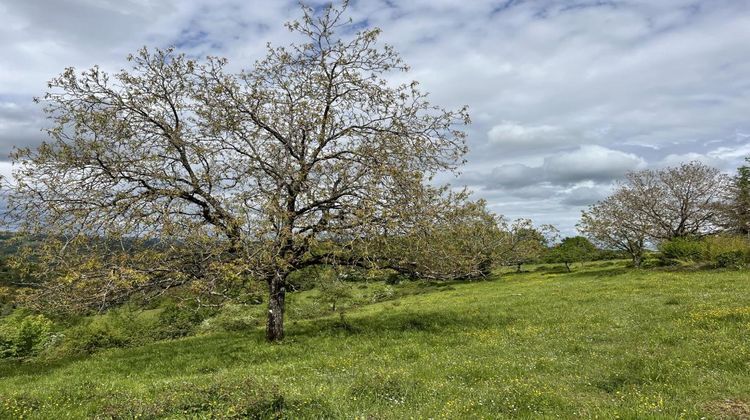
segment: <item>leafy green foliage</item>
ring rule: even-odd
[[[113,310],[104,315],[85,318],[72,327],[65,330],[63,339],[59,347],[52,350],[55,356],[89,354],[102,349],[124,347],[147,343],[152,340],[150,335],[155,329],[156,324],[153,317],[147,316],[129,307],[124,307]]]
[[[335,270],[331,269],[328,269],[323,271],[319,277],[318,286],[319,295],[318,296],[318,300],[326,305],[328,305],[333,312],[336,312],[338,303],[345,299],[352,298],[351,287],[352,286],[341,280]]]
[[[0,358],[23,358],[33,356],[39,353],[50,345],[55,341],[54,328],[53,322],[43,315],[37,314],[30,314],[22,310],[17,310],[9,316],[0,319]]]
[[[228,332],[251,331],[260,326],[263,320],[263,314],[260,306],[253,306],[233,304],[226,304],[213,316],[202,321],[196,331],[200,334],[222,332]]]
[[[748,403],[750,349],[746,346],[750,309],[748,271],[631,270],[623,262],[587,263],[571,274],[543,270],[514,274],[510,267],[507,274],[480,282],[452,282],[440,287],[431,283],[407,282],[390,286],[392,299],[346,309],[351,331],[341,330],[337,313],[313,320],[290,309],[287,339],[280,345],[265,345],[261,327],[229,333],[215,333],[103,352],[90,357],[52,361],[0,362],[0,418],[133,418],[137,416],[149,418],[357,418],[526,418],[530,417],[635,418],[718,418],[728,416],[716,402]],[[364,299],[386,286],[381,283],[354,283],[352,300]],[[313,305],[317,290],[289,293],[295,304]],[[233,308],[234,314],[257,310],[262,318],[264,307],[251,305]],[[139,317],[157,319],[156,311]]]
[[[742,235],[750,235],[750,157],[746,158],[746,164],[738,168],[737,172],[730,185],[729,192],[729,199],[723,209],[724,210],[725,224],[729,231]]]
[[[562,242],[550,250],[550,260],[554,262],[564,263],[567,270],[570,271],[570,265],[576,262],[588,261],[596,258],[597,249],[587,238],[580,236],[574,237],[565,237]]]
[[[178,338],[192,335],[197,329],[200,323],[202,322],[215,312],[215,310],[203,307],[197,307],[194,305],[179,305],[173,302],[168,302],[158,314],[156,326],[153,333],[155,337],[162,339]]]
[[[750,262],[750,241],[743,236],[731,235],[713,235],[702,238],[676,238],[672,240],[662,242],[659,247],[661,263],[665,265],[680,265],[704,263],[723,268],[740,268]]]
[[[194,334],[203,320],[213,314],[216,310],[185,305],[179,305],[167,300],[162,306],[151,310],[142,310],[134,306],[128,305],[115,309],[101,315],[84,318],[72,326],[62,331],[62,340],[57,347],[50,349],[50,356],[55,357],[70,355],[90,354],[103,349],[129,347],[142,345],[160,340],[178,338]]]
[[[696,238],[675,238],[673,239],[664,241],[659,245],[660,259],[663,264],[674,265],[681,263],[692,263],[702,261],[705,250],[705,243]]]
[[[705,244],[704,258],[718,267],[725,268],[741,268],[750,262],[750,241],[747,237],[741,236],[725,235],[709,236],[703,240]]]

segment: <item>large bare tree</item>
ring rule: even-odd
[[[726,199],[726,193],[729,179],[717,169],[695,161],[659,170],[646,170],[629,173],[618,189],[618,201],[626,203],[634,219],[639,220],[638,224],[645,227],[647,236],[658,241],[681,237],[698,236],[714,232],[720,227],[721,209]],[[648,221],[647,225],[639,222]]]
[[[344,7],[329,6],[320,12],[304,6],[302,19],[287,25],[302,41],[287,47],[269,48],[266,57],[238,75],[225,71],[226,59],[210,57],[200,62],[170,50],[141,50],[130,58],[131,68],[111,75],[96,67],[78,74],[72,67],[49,83],[49,93],[42,99],[53,124],[49,141],[36,148],[15,151],[16,183],[10,194],[11,213],[18,228],[30,233],[44,233],[55,252],[46,260],[54,266],[47,274],[67,278],[65,285],[96,283],[106,288],[93,294],[104,302],[119,290],[112,285],[127,282],[126,292],[156,287],[161,289],[208,277],[264,279],[269,289],[267,339],[276,341],[284,337],[283,320],[288,274],[307,265],[343,260],[341,249],[361,238],[390,231],[411,214],[412,203],[435,192],[424,185],[437,171],[457,169],[467,148],[460,127],[470,121],[465,108],[453,111],[432,105],[414,82],[393,86],[387,75],[408,69],[392,47],[378,44],[379,29],[364,29],[355,33]],[[84,248],[98,259],[84,263],[66,255]]]
[[[649,242],[655,243],[676,238],[706,235],[720,230],[724,218],[729,178],[716,169],[697,162],[689,162],[676,167],[669,167],[657,170],[646,170],[628,173],[625,180],[619,183],[612,195],[583,211],[578,227],[579,231],[600,246],[622,250],[630,255],[635,266],[641,266],[645,246]]]

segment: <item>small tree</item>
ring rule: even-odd
[[[352,298],[351,286],[340,279],[335,270],[330,268],[321,271],[319,275],[317,284],[319,293],[318,300],[325,304],[329,305],[332,312],[336,312],[338,303],[345,299]]]
[[[486,209],[486,204],[483,200],[471,201],[466,191],[454,193],[436,194],[431,197],[414,198],[403,215],[404,223],[379,235],[373,235],[360,245],[365,248],[361,254],[367,256],[363,260],[367,267],[372,266],[391,269],[409,277],[438,280],[457,279],[474,279],[488,276],[497,260],[497,252],[503,240],[497,217]]]
[[[546,251],[552,236],[556,235],[557,230],[552,225],[543,225],[539,227],[535,227],[530,219],[525,219],[521,218],[516,220],[509,224],[504,219],[502,222],[503,240],[498,251],[498,258],[501,264],[505,265],[516,266],[517,272],[521,272],[522,265],[528,263],[539,260]]]
[[[622,250],[630,256],[634,267],[641,267],[647,238],[646,233],[649,229],[648,221],[644,219],[642,214],[631,207],[632,202],[627,199],[627,195],[620,190],[603,200],[591,206],[582,213],[581,219],[577,226],[579,231],[589,239],[602,248]]]
[[[553,261],[565,263],[564,264],[568,272],[572,272],[570,265],[576,262],[591,260],[598,249],[587,239],[581,236],[576,236],[574,237],[567,237],[563,239],[561,243],[550,250]]]
[[[734,233],[750,237],[750,158],[745,158],[746,164],[737,169],[737,174],[732,178],[729,190],[729,196],[724,210],[725,218],[725,224],[728,230]]]
[[[38,276],[43,277],[58,291],[47,296],[74,296],[86,305],[103,307],[135,293],[147,294],[186,284],[216,295],[257,278],[268,285],[267,339],[282,340],[287,278],[292,271],[316,264],[349,263],[338,258],[358,240],[398,228],[413,202],[433,193],[424,182],[438,171],[457,169],[466,151],[464,134],[458,127],[469,122],[466,109],[446,110],[430,103],[414,82],[393,87],[388,73],[408,70],[391,46],[378,46],[379,28],[359,29],[344,17],[344,7],[303,8],[303,19],[287,25],[302,41],[287,48],[273,48],[252,68],[235,75],[225,70],[226,60],[218,57],[199,62],[170,50],[145,50],[129,58],[133,67],[111,75],[95,67],[78,75],[71,67],[49,83],[50,92],[43,98],[53,126],[49,131],[52,140],[35,149],[20,149],[14,155],[16,185],[9,195],[11,223],[26,233],[42,233],[47,243],[37,249]]]

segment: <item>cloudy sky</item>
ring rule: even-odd
[[[527,0],[357,0],[350,6],[353,19],[360,24],[382,27],[384,41],[395,46],[413,69],[408,76],[419,81],[435,103],[450,107],[469,105],[473,121],[469,129],[470,161],[454,184],[466,184],[490,202],[492,209],[511,218],[528,216],[540,223],[553,223],[571,235],[581,209],[606,195],[613,183],[629,170],[666,166],[697,159],[731,172],[750,151],[750,0],[683,1],[679,0],[583,0],[577,1]],[[0,0],[0,173],[11,171],[7,156],[14,146],[39,144],[45,121],[31,98],[44,94],[45,82],[69,65],[82,69],[98,64],[113,71],[125,67],[124,56],[142,46],[175,46],[194,56],[219,55],[229,58],[234,68],[248,67],[264,53],[265,43],[285,44],[293,40],[281,23],[299,15],[296,1],[204,0]]]

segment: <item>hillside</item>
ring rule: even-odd
[[[229,334],[211,334],[133,348],[102,351],[89,357],[48,362],[6,363],[0,366],[0,418],[94,417],[193,417],[384,418],[488,418],[539,415],[571,417],[677,417],[750,415],[750,274],[746,271],[634,271],[610,262],[579,268],[570,274],[544,270],[498,276],[488,281],[425,287],[420,293],[348,310],[343,324],[338,316],[296,321],[291,306],[287,340],[277,346],[265,343],[261,329]]]

